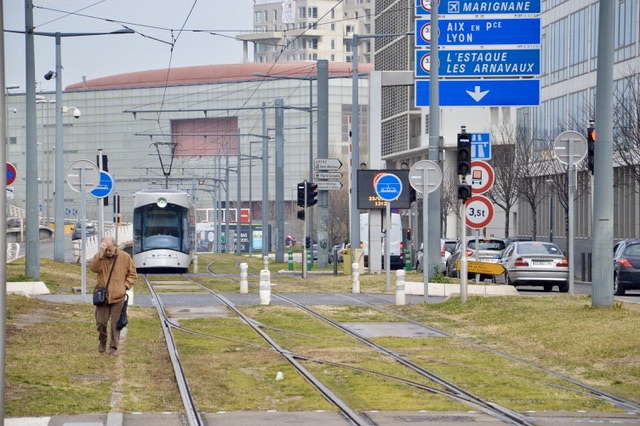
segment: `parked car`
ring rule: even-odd
[[[618,243],[614,246],[614,271],[613,290],[615,295],[624,295],[627,290],[635,290],[640,289],[640,240],[625,240]]]
[[[342,251],[344,245],[339,244],[335,244],[330,250],[328,255],[328,259],[329,263],[333,263],[334,261],[334,253],[338,264],[343,262],[343,255]]]
[[[72,240],[82,239],[82,220],[76,222],[73,232],[72,236]],[[95,235],[97,231],[94,223],[89,221],[87,221],[86,232],[86,237],[89,237]]]
[[[515,241],[504,252],[500,262],[505,268],[505,284],[514,286],[523,285],[542,285],[545,291],[551,291],[554,285],[558,285],[559,292],[568,292],[569,288],[568,280],[569,276],[568,260],[561,251],[554,243],[526,241]],[[637,252],[640,253],[640,245]]]
[[[446,267],[446,263],[452,252],[456,244],[456,240],[448,239],[441,239],[441,261],[440,268],[439,272],[444,272]],[[415,268],[418,272],[423,272],[423,260],[424,256],[423,249],[423,245],[421,242],[420,247],[416,253],[416,257]]]
[[[472,261],[476,261],[476,251],[478,255],[477,260],[481,262],[498,263],[506,246],[506,239],[490,237],[480,237],[478,240],[478,246],[476,247],[476,237],[467,237],[467,251],[466,256]],[[445,275],[458,278],[459,274],[456,267],[458,261],[462,256],[462,242],[459,241],[451,255],[447,260],[445,267]],[[481,276],[481,279],[487,278],[485,276]],[[476,274],[469,274],[470,277]],[[492,275],[488,277],[493,278]]]

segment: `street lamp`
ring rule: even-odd
[[[56,51],[56,72],[50,71],[45,74],[45,79],[49,80],[55,76],[56,82],[56,118],[55,159],[55,221],[54,244],[54,260],[58,262],[64,262],[64,169],[64,156],[63,127],[62,122],[63,116],[70,108],[66,108],[62,106],[62,76],[61,53],[61,39],[64,37],[76,37],[105,35],[128,34],[135,33],[132,29],[127,28],[111,32],[64,33],[56,32],[57,33],[34,32],[34,35],[51,37],[55,37]],[[71,108],[75,119],[80,117],[80,111],[76,108]]]

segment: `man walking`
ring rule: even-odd
[[[96,306],[95,311],[96,326],[99,334],[99,352],[105,352],[107,341],[107,327],[110,319],[110,354],[117,357],[120,332],[117,328],[117,323],[124,305],[126,291],[134,286],[137,276],[137,272],[132,260],[128,253],[117,250],[115,239],[110,236],[102,238],[99,252],[91,261],[89,267],[91,271],[97,273],[97,281],[96,288],[106,288],[106,295],[105,302]]]

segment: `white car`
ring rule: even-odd
[[[444,272],[446,263],[451,254],[447,249],[447,245],[445,240],[441,238],[441,260],[439,272],[442,273]],[[423,249],[423,243],[421,243],[419,249],[416,254],[416,263],[415,269],[419,272],[423,272],[423,256],[424,258]]]

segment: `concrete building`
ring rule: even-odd
[[[263,63],[313,61],[323,59],[333,62],[352,62],[352,44],[353,34],[375,34],[373,23],[373,4],[371,0],[347,0],[339,2],[327,0],[256,0],[253,7],[254,33],[237,36],[237,39],[244,42],[244,56],[247,61],[249,57],[249,50],[252,50],[254,62]],[[363,56],[359,59],[363,62],[371,62],[371,51],[369,42],[366,42]]]
[[[51,217],[55,210],[53,190],[55,179],[65,179],[71,164],[78,160],[96,161],[99,148],[108,156],[108,170],[115,182],[114,190],[121,198],[120,210],[124,221],[132,220],[132,195],[142,188],[178,188],[193,192],[200,221],[209,221],[217,199],[238,208],[238,177],[236,171],[240,168],[240,208],[251,208],[253,221],[260,221],[264,211],[261,197],[263,185],[270,186],[267,213],[273,223],[275,167],[274,101],[282,98],[284,107],[284,172],[285,234],[301,236],[302,222],[296,219],[296,183],[309,178],[310,164],[317,152],[316,78],[318,65],[314,62],[296,63],[254,64],[218,65],[146,71],[110,76],[67,86],[63,93],[64,106],[44,102],[37,104],[38,176],[26,176],[25,93],[11,93],[7,97],[10,112],[8,123],[7,160],[17,167],[17,178],[11,189],[10,204],[24,210],[27,179],[39,179],[40,217]],[[329,64],[328,150],[346,165],[349,149],[349,117],[351,110],[351,64],[334,62]],[[54,165],[56,107],[63,107],[70,112],[80,110],[78,119],[72,113],[63,114],[64,154],[63,176],[56,176]],[[75,222],[79,215],[80,195],[65,185],[65,218]],[[90,195],[87,203],[88,219],[98,219],[98,202]],[[360,103],[365,112],[367,103],[367,79],[362,78]],[[105,209],[105,219],[112,220],[113,201]],[[38,93],[40,100],[54,100],[54,93]],[[262,159],[268,161],[268,176],[262,176]],[[263,153],[262,141],[268,137],[269,153]],[[370,65],[361,70],[371,71]]]

